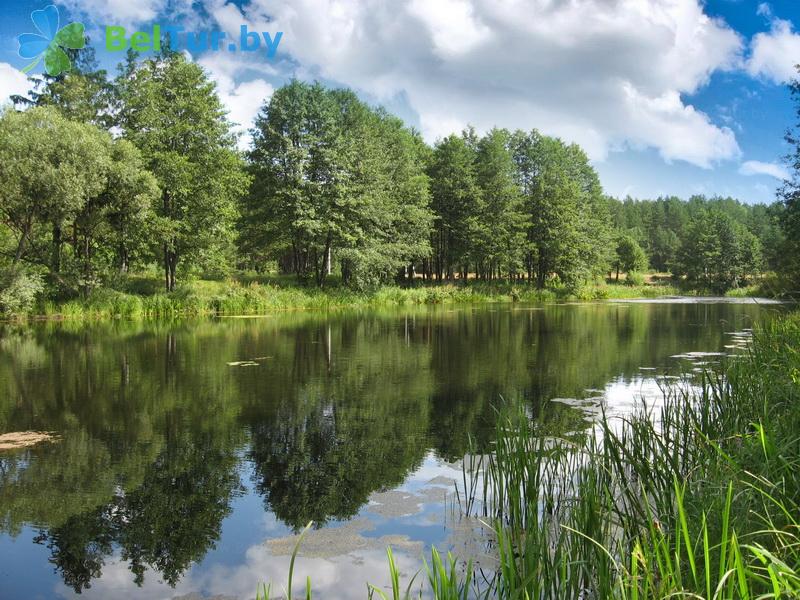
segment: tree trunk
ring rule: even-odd
[[[165,283],[165,288],[167,292],[174,291],[176,284],[176,271],[178,258],[176,252],[169,249],[168,244],[164,243],[164,261]]]
[[[28,235],[28,229],[22,232],[20,239],[18,243],[13,262],[15,264],[19,262],[22,257],[27,239]]]
[[[53,224],[53,248],[52,253],[51,268],[54,273],[60,272],[62,237],[62,232],[60,224]]]

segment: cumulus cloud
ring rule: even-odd
[[[792,24],[788,21],[775,18],[771,20],[771,26],[770,31],[756,34],[753,38],[751,44],[751,53],[746,63],[746,71],[753,76],[760,76],[779,84],[788,81],[797,75],[795,66],[800,60],[800,35],[794,31]]]
[[[10,96],[15,95],[25,95],[31,87],[26,75],[16,68],[5,62],[0,62],[0,105],[8,104]]]
[[[666,160],[683,160],[706,168],[720,160],[738,158],[739,148],[732,130],[718,125],[683,99],[704,85],[714,71],[735,69],[741,62],[742,39],[724,23],[706,16],[700,0],[574,0],[566,3],[549,0],[443,0],[435,3],[418,0],[252,0],[241,9],[225,0],[214,0],[206,7],[223,27],[236,27],[245,21],[252,30],[285,32],[280,46],[296,63],[295,75],[317,77],[351,86],[385,102],[402,94],[418,114],[423,133],[429,141],[473,123],[480,131],[496,126],[539,130],[582,144],[593,159],[603,158],[609,150],[628,146],[656,148]]]
[[[739,173],[746,176],[761,175],[767,175],[775,178],[781,180],[789,179],[789,174],[787,170],[783,165],[752,160],[749,160],[742,163],[739,169]]]
[[[268,64],[257,67],[238,61],[229,54],[215,53],[207,53],[197,61],[210,75],[217,82],[217,88],[220,99],[228,110],[228,119],[235,124],[233,129],[240,136],[238,141],[240,149],[246,149],[249,145],[251,138],[249,130],[253,125],[254,118],[265,101],[270,98],[274,90],[272,85],[261,77],[242,81],[242,72],[249,70],[260,70],[266,73],[272,74],[273,70]]]

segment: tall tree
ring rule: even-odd
[[[247,182],[241,159],[235,148],[235,139],[213,82],[199,65],[189,61],[180,53],[164,52],[129,67],[117,80],[120,99],[119,123],[125,138],[130,140],[140,149],[148,167],[156,177],[161,190],[161,197],[155,208],[155,237],[160,248],[167,292],[175,289],[179,261],[185,268],[210,262],[231,247],[239,197],[246,192]]]
[[[381,111],[373,111],[348,90],[327,90],[318,84],[311,85],[294,81],[276,91],[257,117],[252,149],[249,155],[254,184],[244,205],[241,232],[247,251],[277,258],[284,271],[296,273],[301,279],[323,285],[335,260],[339,262],[344,281],[355,286],[369,285],[386,278],[411,261],[427,254],[430,217],[427,179],[423,170],[425,149],[418,135],[405,129],[399,120]]]
[[[14,104],[23,108],[35,106],[46,107],[54,107],[70,120],[94,124],[108,130],[113,124],[113,114],[116,102],[113,85],[108,80],[106,71],[99,68],[94,48],[90,46],[88,36],[84,48],[73,50],[68,48],[72,68],[56,76],[45,74],[28,77],[32,87],[26,95],[15,95],[10,98]]]
[[[534,278],[541,289],[554,273],[566,286],[573,287],[607,270],[611,249],[607,207],[597,175],[582,150],[577,145],[566,145],[561,140],[545,136],[534,130],[528,134],[516,132],[513,138],[513,151],[518,170],[518,180],[525,197],[525,210],[530,219],[527,232],[527,250],[525,259],[529,280]]]
[[[515,180],[515,164],[510,149],[510,136],[508,131],[496,128],[489,131],[477,144],[476,165],[476,178],[480,193],[477,218],[476,245],[473,251],[477,271],[485,278],[492,279],[506,274],[511,279],[521,271],[527,221],[523,212],[522,196]]]
[[[796,112],[798,123],[786,133],[785,139],[791,148],[790,154],[785,158],[791,169],[790,179],[785,181],[779,195],[785,208],[781,216],[781,223],[785,238],[783,246],[781,271],[787,278],[790,289],[795,293],[800,287],[800,79],[794,79],[789,85]]]
[[[432,233],[433,270],[440,280],[444,277],[451,279],[456,271],[465,277],[469,266],[470,255],[474,242],[474,236],[480,197],[480,190],[477,184],[476,173],[477,158],[473,148],[467,144],[465,137],[453,134],[438,142],[433,151],[428,171],[430,179],[432,206],[435,216]]]

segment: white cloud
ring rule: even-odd
[[[145,569],[143,585],[133,586],[130,564],[117,558],[107,560],[102,570],[102,575],[92,581],[92,586],[77,596],[63,583],[57,583],[53,590],[54,597],[69,598],[136,600],[168,600],[178,598],[217,596],[227,598],[252,598],[255,590],[266,583],[271,583],[275,598],[285,590],[291,557],[273,555],[266,544],[257,544],[247,549],[241,563],[232,565],[217,562],[193,568],[172,588],[162,581],[158,573],[149,568]],[[293,576],[294,590],[304,590],[307,576],[311,578],[314,597],[360,600],[365,597],[365,574],[370,583],[385,590],[390,584],[385,550],[361,550],[333,559],[304,556],[301,548]],[[407,582],[419,568],[422,560],[417,556],[411,556],[395,547],[393,552],[403,579]]]
[[[428,0],[411,0],[408,9],[409,13],[417,17],[428,29],[438,54],[444,57],[459,55],[469,51],[488,39],[491,34],[490,29],[476,20],[471,4],[466,0],[438,0],[432,3]]]
[[[775,178],[781,180],[789,179],[789,174],[786,168],[782,165],[774,163],[768,163],[751,160],[743,162],[739,169],[739,173],[746,176],[761,175],[767,175]]]
[[[270,98],[274,90],[272,85],[263,79],[259,78],[236,82],[243,71],[254,69],[247,63],[239,62],[229,54],[215,53],[208,53],[196,61],[207,70],[212,78],[217,84],[217,88],[220,99],[229,111],[228,117],[235,125],[233,129],[239,136],[239,147],[244,150],[249,146],[251,137],[247,131],[253,126],[254,118],[265,101]],[[259,69],[270,74],[273,69],[267,65]]]
[[[26,95],[31,86],[26,75],[19,70],[7,63],[3,62],[0,65],[0,105],[7,104],[11,95]]]
[[[779,84],[789,81],[797,75],[795,66],[800,60],[800,36],[794,31],[791,22],[779,19],[772,19],[770,31],[756,34],[751,43],[751,53],[746,63],[746,71],[753,76],[761,76]]]
[[[285,32],[280,48],[296,61],[295,75],[308,78],[319,77],[353,87],[386,102],[402,93],[417,112],[425,135],[430,140],[472,123],[481,131],[496,125],[524,129],[535,128],[582,144],[593,159],[602,159],[609,150],[630,146],[656,148],[666,160],[683,160],[703,167],[740,156],[733,131],[717,125],[682,98],[705,85],[714,71],[735,69],[741,62],[742,40],[725,23],[707,17],[699,0],[574,0],[565,3],[548,0],[447,0],[443,3],[414,0],[253,0],[240,11],[233,4],[215,0],[207,8],[224,28],[246,22],[252,30]]]
[[[249,145],[251,137],[247,131],[252,128],[254,119],[263,103],[271,97],[274,88],[262,79],[258,79],[250,81],[242,82],[230,91],[220,91],[220,98],[229,110],[229,119],[236,124],[233,130],[240,134],[239,147],[245,150]]]

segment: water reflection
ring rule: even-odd
[[[0,596],[6,598],[82,594],[122,597],[171,597],[195,591],[250,598],[257,582],[286,577],[285,542],[311,519],[317,524],[319,545],[336,538],[353,542],[325,555],[309,551],[303,562],[319,589],[359,581],[353,597],[364,597],[362,582],[386,571],[381,547],[391,540],[415,573],[422,545],[466,545],[467,532],[446,526],[446,492],[471,441],[485,452],[493,428],[493,407],[503,396],[524,401],[543,426],[554,433],[581,430],[601,403],[622,411],[640,395],[657,397],[657,377],[674,371],[690,353],[723,351],[726,345],[740,346],[755,318],[775,309],[739,304],[629,304],[621,303],[547,307],[491,306],[325,316],[299,313],[256,319],[231,319],[168,323],[40,324],[29,327],[4,326],[0,342],[0,432],[39,430],[58,432],[60,442],[0,454],[0,575]],[[344,528],[333,539],[324,527]]]

